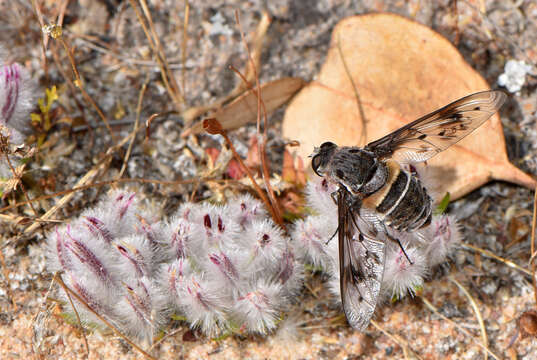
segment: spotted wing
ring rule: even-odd
[[[359,209],[351,205],[353,198],[346,189],[341,188],[338,193],[338,207],[339,223],[338,228],[341,300],[346,317],[350,325],[359,330],[363,330],[367,327],[374,312],[380,292],[384,269],[385,249],[385,242],[376,240],[370,231],[362,231],[368,224],[357,225],[364,220],[358,216]]]
[[[418,162],[425,161],[459,141],[480,126],[498,110],[506,99],[505,93],[498,91],[483,91],[464,97],[410,123],[380,139],[370,143],[366,147],[380,157],[390,157],[401,162]]]

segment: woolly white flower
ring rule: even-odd
[[[255,288],[238,298],[233,310],[239,322],[241,330],[245,330],[252,332],[264,334],[271,331],[276,327],[276,323],[279,318],[278,306],[281,288],[281,285],[276,283],[267,283],[261,280],[255,287]]]
[[[122,238],[114,242],[115,247],[120,254],[119,258],[121,263],[121,270],[125,277],[132,276],[136,278],[140,278],[148,276],[154,276],[157,270],[156,267],[159,261],[155,247],[147,238],[141,235],[134,235]]]
[[[195,226],[193,230],[195,237],[192,245],[197,247],[196,252],[209,251],[206,249],[225,250],[229,248],[233,248],[233,238],[238,234],[240,227],[233,220],[226,207],[222,206],[205,205],[195,218],[192,220]]]
[[[329,182],[323,178],[316,177],[307,183],[306,188],[307,202],[310,207],[314,210],[316,214],[320,214],[326,216],[330,216],[330,214],[337,214],[337,206],[332,197],[332,195],[337,189],[336,185]]]
[[[125,291],[115,306],[115,311],[117,314],[115,321],[126,334],[128,336],[133,336],[149,344],[151,343],[152,337],[162,324],[164,320],[164,298],[160,295],[158,290],[154,285],[151,279],[144,277],[124,284]]]
[[[192,223],[185,219],[177,216],[175,216],[167,226],[167,232],[164,236],[168,241],[170,253],[170,256],[175,259],[179,259],[194,255],[192,249],[191,250],[192,244],[191,243],[195,240],[193,231],[194,227]]]
[[[5,64],[0,66],[0,124],[7,126],[11,129],[11,142],[17,144],[22,143],[24,139],[31,131],[30,111],[35,104],[35,99],[36,87],[27,70],[23,67],[16,63],[10,64]]]
[[[140,340],[150,342],[153,334],[171,308],[186,317],[191,326],[210,336],[220,335],[224,332],[237,329],[237,320],[246,332],[265,333],[274,329],[280,313],[296,295],[302,284],[303,270],[282,230],[266,217],[266,212],[258,201],[246,195],[231,201],[230,206],[218,206],[206,204],[184,204],[169,221],[158,221],[149,214],[141,211],[132,192],[112,192],[94,208],[86,211],[69,226],[59,228],[48,236],[49,251],[48,268],[53,271],[62,270],[75,291],[99,313],[127,334]],[[81,311],[83,321],[101,322],[86,311]]]
[[[277,271],[277,275],[276,279],[282,284],[282,295],[289,299],[294,298],[298,293],[302,287],[304,275],[304,267],[302,262],[296,261],[295,256],[291,249],[287,248],[279,261],[279,265]]]
[[[109,193],[97,206],[82,213],[82,218],[86,218],[86,222],[98,222],[98,225],[95,226],[103,237],[114,238],[120,237],[134,232],[135,225],[138,221],[136,217],[136,212],[137,204],[134,193],[130,193],[118,190]]]
[[[315,266],[320,266],[325,269],[329,269],[332,262],[332,258],[328,253],[327,242],[335,242],[337,246],[337,239],[334,235],[337,228],[337,215],[335,216],[310,216],[304,220],[299,220],[295,222],[291,235],[294,241],[295,251],[300,258],[312,263]]]
[[[384,275],[381,288],[383,292],[389,296],[394,297],[401,298],[405,296],[407,292],[413,295],[417,288],[423,286],[423,279],[427,274],[427,263],[424,255],[420,249],[415,247],[410,246],[406,243],[402,243],[404,249],[412,263],[410,263],[400,247],[396,244],[387,244],[385,264]]]
[[[215,252],[208,254],[209,261],[206,266],[207,271],[205,272],[208,274],[212,274],[217,282],[221,284],[227,284],[236,287],[239,280],[239,271],[235,257],[233,257],[221,251],[219,252]]]
[[[425,250],[427,261],[430,268],[444,262],[456,246],[458,246],[462,238],[456,219],[452,216],[445,215],[433,216],[431,224],[427,229],[427,237],[430,241]]]
[[[241,271],[253,273],[260,271],[265,271],[276,268],[282,258],[287,246],[286,239],[283,237],[282,230],[269,220],[263,221],[256,221],[252,223],[247,227],[242,235],[237,238],[238,249],[243,255],[245,267]]]
[[[199,276],[192,275],[185,280],[185,284],[178,291],[178,296],[177,301],[180,307],[193,328],[199,327],[204,333],[210,336],[216,336],[228,327],[226,313],[228,309],[226,305],[230,303],[227,293],[222,291],[219,285],[206,280]]]
[[[267,217],[267,213],[262,204],[259,200],[255,199],[249,194],[245,194],[234,198],[230,200],[228,205],[230,214],[233,216],[234,221],[244,228],[245,227],[255,221],[261,221]]]

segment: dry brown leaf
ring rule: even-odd
[[[256,121],[258,112],[257,108],[258,104],[257,97],[253,91],[247,91],[225,106],[208,116],[208,117],[217,119],[225,130],[230,130],[235,129],[249,123]],[[266,108],[268,115],[272,112],[285,103],[303,86],[304,82],[302,79],[289,77],[277,80],[261,85],[261,96]],[[185,130],[181,136],[185,137],[192,134],[197,134],[203,132],[202,122],[198,122],[190,128]]]
[[[284,137],[300,140],[300,155],[305,157],[324,141],[332,141],[340,145],[364,145],[359,143],[362,132],[362,122],[350,75],[357,89],[366,120],[366,133],[367,142],[375,140],[411,121],[468,94],[489,88],[484,79],[467,64],[454,46],[436,32],[420,24],[393,14],[371,14],[347,18],[339,23],[334,30],[330,49],[317,81],[304,88],[293,100],[286,112],[283,124]],[[500,120],[497,114],[468,137],[428,162],[428,169],[434,179],[433,190],[440,194],[450,191],[452,199],[458,198],[493,179],[508,181],[531,188],[535,187],[535,180],[511,164],[506,155],[504,138]],[[344,71],[343,57],[349,72]]]

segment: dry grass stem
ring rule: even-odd
[[[137,183],[154,184],[166,186],[172,186],[190,184],[194,184],[198,182],[234,183],[241,185],[237,180],[220,179],[214,179],[210,177],[206,177],[204,178],[198,178],[172,181],[168,181],[140,178],[124,178],[87,184],[78,186],[51,194],[38,197],[31,200],[33,202],[37,202],[50,199],[55,197],[73,193],[91,188],[95,188],[110,185],[117,183]],[[14,223],[17,223],[27,219],[29,217],[0,214],[0,219]],[[25,201],[23,202],[15,203],[0,209],[0,212],[26,205],[29,202]],[[31,219],[32,221],[41,222],[63,222],[60,220],[37,218],[39,219]]]
[[[129,143],[127,151],[125,155],[123,163],[121,168],[117,176],[117,180],[122,177],[126,169],[129,158],[136,138],[135,134],[138,132],[143,100],[147,86],[149,82],[149,73],[148,73],[140,91],[139,95],[138,102],[136,109],[136,116],[135,121],[132,132],[133,135]]]
[[[285,229],[280,207],[270,183],[270,175],[268,165],[266,159],[266,150],[267,128],[268,127],[267,120],[267,113],[264,102],[262,100],[259,78],[256,64],[253,59],[247,43],[245,37],[239,17],[238,11],[235,11],[235,18],[240,31],[241,39],[247,51],[249,61],[252,67],[252,70],[254,74],[256,85],[256,90],[253,90],[256,94],[258,102],[257,127],[257,133],[260,134],[261,110],[263,108],[264,122],[263,137],[261,142],[258,142],[258,146],[260,161],[262,168],[262,174],[264,182],[270,201],[275,222],[277,223]],[[247,82],[246,86],[250,87]]]
[[[69,47],[66,41],[62,35],[56,38],[60,41],[65,50],[71,65],[76,81],[75,86],[79,88],[85,100],[94,108],[101,119],[105,125],[111,136],[114,143],[116,140],[114,133],[111,128],[105,115],[90,95],[86,91],[84,87],[84,83],[80,77],[76,64],[75,60]]]
[[[479,342],[476,342],[473,340],[475,336],[466,330],[458,324],[452,320],[441,314],[435,306],[424,297],[420,295],[420,298],[425,305],[435,314],[444,320],[448,322],[457,328],[461,332],[469,339],[474,343],[485,350],[488,354],[494,358],[494,359],[499,360],[500,358],[487,347],[483,346],[483,344]]]
[[[135,1],[136,0],[129,0],[138,20],[141,25],[151,48],[159,65],[162,79],[165,87],[170,97],[174,103],[178,111],[180,110],[184,101],[181,94],[178,89],[174,78],[164,60],[166,59],[161,56],[164,52],[159,51],[159,45],[158,36],[154,39],[151,35],[147,25],[142,16]],[[152,21],[147,6],[143,0],[140,0],[141,5],[147,18],[151,28],[151,32],[156,35]],[[172,85],[172,81],[175,86]]]
[[[400,346],[403,351],[406,360],[407,359],[414,359],[412,358],[422,359],[415,351],[411,349],[407,341],[403,339],[396,335],[390,333],[382,327],[376,321],[372,320],[371,319],[370,323],[393,341]]]
[[[271,205],[271,203],[263,191],[259,186],[255,180],[250,170],[246,165],[243,160],[237,152],[233,144],[220,124],[217,119],[212,118],[203,120],[203,126],[209,133],[214,134],[219,134],[224,137],[226,143],[232,152],[234,157],[238,162],[244,172],[246,173],[250,180],[259,197],[260,197],[271,214],[272,217],[277,224],[284,228],[283,219],[279,218],[280,222],[274,213],[274,209]]]
[[[532,220],[531,235],[530,241],[531,247],[530,245],[531,256],[530,260],[531,268],[532,283],[534,292],[535,302],[537,306],[537,290],[536,269],[536,264],[534,260],[535,252],[535,239],[536,235],[537,215],[537,186],[534,191],[533,212]]]
[[[7,296],[10,301],[13,308],[13,310],[15,313],[18,309],[12,293],[11,290],[10,273],[6,264],[4,255],[1,248],[0,249],[0,263],[2,267],[5,280],[6,284],[6,290]]]
[[[465,287],[461,284],[453,277],[449,275],[448,279],[456,285],[463,293],[467,297],[470,302],[475,313],[478,321],[482,337],[483,345],[486,348],[488,348],[488,339],[486,329],[481,313],[480,309],[475,300]],[[489,358],[486,350],[484,354],[485,360]]]
[[[181,61],[182,67],[181,72],[182,90],[186,95],[186,61],[187,49],[188,33],[187,31],[189,20],[190,4],[189,6],[188,0],[185,0],[184,13],[183,30],[183,34],[181,48]]]
[[[518,265],[511,261],[501,257],[489,251],[467,243],[464,244],[462,244],[462,247],[476,251],[488,257],[492,258],[501,262],[512,268],[513,268],[530,276],[533,274],[528,270]]]
[[[82,324],[79,313],[72,300],[72,299],[71,295],[69,291],[67,291],[66,286],[62,281],[60,284],[64,290],[68,298],[70,304],[74,312],[80,329],[81,329],[86,349],[86,354],[85,358],[89,357],[90,350],[89,345],[87,339],[86,330],[84,326]],[[60,277],[58,273],[56,273],[53,278],[53,283],[55,279],[56,280]]]

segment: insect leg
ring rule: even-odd
[[[330,242],[335,236],[339,231],[339,225],[338,227],[333,234],[325,243],[325,245],[328,245]]]
[[[385,229],[386,234],[389,240],[390,239],[392,241],[397,242],[397,243],[405,256],[411,265],[413,265],[414,264],[409,257],[406,252],[399,239],[397,238],[393,238],[387,231],[387,229]]]

